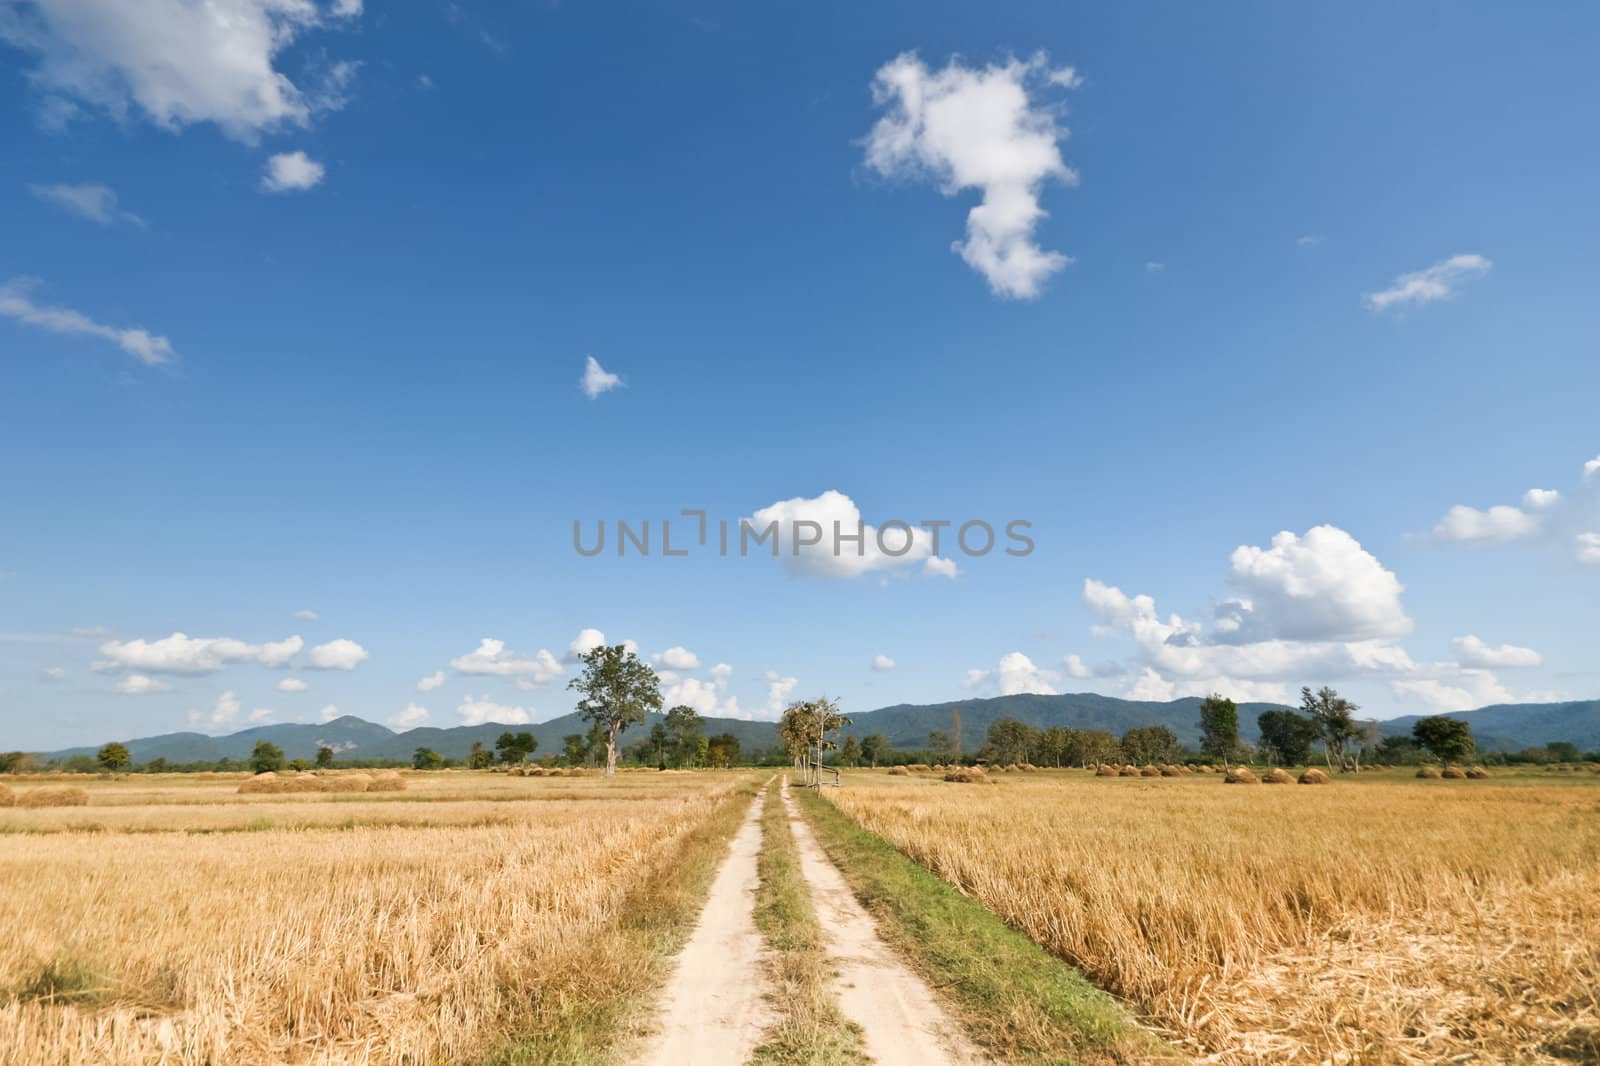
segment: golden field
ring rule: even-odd
[[[604,941],[625,899],[670,867],[688,837],[748,798],[754,777],[740,773],[631,774],[555,779],[447,772],[407,775],[407,790],[392,793],[238,795],[238,777],[183,775],[81,781],[90,803],[73,808],[0,808],[0,925],[8,941],[0,959],[0,1060],[9,1063],[424,1063],[475,1057],[576,1007],[608,980],[607,965],[644,966],[645,962],[609,956]],[[45,783],[15,780],[17,795]]]
[[[1503,776],[1484,781],[1414,780],[1410,771],[1343,776],[1324,786],[1224,785],[1218,776],[1098,778],[1083,770],[991,774],[998,787],[948,783],[930,774],[846,773],[845,788],[825,792],[840,809],[1122,997],[1198,1060],[1232,1063],[1594,1062],[1600,1052],[1600,776]]]

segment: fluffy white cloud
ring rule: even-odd
[[[50,682],[57,682],[65,679],[67,672],[64,668],[57,666],[46,668],[43,672],[43,679]]]
[[[320,616],[315,610],[306,609],[294,612],[293,617],[299,620],[311,622],[318,621]]]
[[[130,674],[115,684],[114,689],[121,693],[133,695],[147,694],[167,690],[169,686],[157,679],[141,674]]]
[[[1600,470],[1600,456],[1595,457],[1597,458],[1585,462],[1583,469],[1585,479],[1593,478]]]
[[[446,681],[446,674],[442,671],[437,671],[433,674],[419,679],[416,685],[417,691],[425,692],[440,688]]]
[[[233,138],[252,143],[261,131],[292,125],[305,126],[316,111],[340,105],[343,95],[314,85],[305,92],[274,66],[279,54],[305,32],[359,13],[359,2],[338,0],[325,12],[310,0],[144,0],[38,0],[32,4],[9,0],[0,5],[0,38],[37,58],[29,80],[47,93],[45,109],[59,119],[76,113],[75,101],[105,110],[121,121],[133,109],[172,132],[192,124],[212,122]],[[336,64],[323,80],[337,84],[348,79],[349,64]]]
[[[319,720],[323,723],[327,723],[332,721],[339,717],[339,712],[336,705],[330,704],[323,707],[319,713]]]
[[[147,367],[169,364],[177,357],[168,339],[139,328],[120,328],[102,324],[73,309],[36,303],[30,295],[37,286],[37,280],[29,278],[14,278],[0,284],[0,315],[58,334],[96,337],[113,343]]]
[[[1464,505],[1458,505],[1451,508],[1433,530],[1433,536],[1442,541],[1504,543],[1533,535],[1541,527],[1539,518],[1516,507],[1508,505],[1497,505],[1481,511]]]
[[[248,716],[249,723],[254,724],[262,724],[270,722],[275,717],[275,711],[267,708],[257,708],[252,710]]]
[[[710,678],[704,680],[692,677],[681,677],[672,671],[664,671],[659,675],[663,688],[663,707],[668,708],[680,705],[690,706],[701,716],[748,719],[753,716],[740,707],[736,697],[729,695],[727,689],[733,668],[725,663],[718,663],[709,670]]]
[[[1066,675],[1074,679],[1087,679],[1094,676],[1093,672],[1077,654],[1070,654],[1063,660],[1063,667]]]
[[[1302,537],[1286,530],[1274,536],[1270,549],[1244,545],[1233,551],[1230,583],[1245,596],[1224,604],[1216,627],[1224,642],[1240,643],[1272,639],[1294,640],[1353,641],[1404,636],[1414,627],[1399,601],[1403,587],[1393,572],[1386,569],[1347,532],[1331,525],[1313,527]]]
[[[813,498],[798,497],[776,502],[755,512],[748,520],[750,554],[773,551],[787,569],[799,577],[850,578],[874,571],[893,572],[922,562],[924,573],[954,577],[955,563],[934,557],[930,532],[918,526],[904,526],[892,523],[883,529],[864,523],[859,509],[850,497],[833,489]],[[730,530],[730,541],[745,534],[743,524],[737,533]],[[758,545],[754,539],[758,535],[766,538]]]
[[[934,72],[915,53],[904,53],[877,70],[873,86],[874,100],[887,111],[865,139],[867,165],[884,176],[931,180],[949,197],[971,188],[981,191],[982,201],[968,213],[966,239],[951,246],[971,267],[983,274],[995,294],[1016,298],[1036,297],[1044,281],[1071,261],[1066,255],[1042,249],[1035,240],[1035,228],[1046,215],[1039,202],[1042,186],[1049,180],[1075,185],[1078,176],[1063,162],[1059,147],[1069,132],[1057,122],[1059,108],[1038,98],[1035,91],[1043,86],[1070,87],[1077,81],[1070,69],[1052,71],[1042,53],[1027,62],[1014,60],[981,68],[964,66],[956,59]]]
[[[404,732],[427,724],[431,716],[427,709],[415,703],[409,703],[403,710],[387,718],[386,723],[390,728],[398,732]]]
[[[1474,634],[1453,639],[1452,646],[1458,663],[1463,667],[1492,669],[1496,668],[1533,667],[1540,665],[1543,659],[1535,649],[1507,644],[1492,647]]]
[[[1527,491],[1523,498],[1523,507],[1535,511],[1547,509],[1555,506],[1561,502],[1561,494],[1558,490],[1533,488]]]
[[[319,184],[325,176],[325,169],[323,165],[311,159],[301,150],[290,153],[275,154],[268,159],[260,184],[262,191],[277,193],[308,190]]]
[[[36,198],[56,205],[82,218],[104,225],[123,223],[143,228],[145,223],[139,216],[119,209],[115,191],[103,184],[84,183],[80,184],[29,184],[28,189]]]
[[[188,712],[188,719],[191,725],[203,729],[215,730],[225,728],[236,723],[240,714],[241,706],[233,691],[229,690],[222,693],[209,710],[192,710]]]
[[[798,679],[791,676],[783,676],[775,671],[768,671],[764,676],[768,689],[766,709],[768,717],[777,718],[781,716],[792,693],[798,685]]]
[[[922,568],[924,575],[955,578],[959,572],[957,564],[952,558],[937,556],[930,556],[924,563]]]
[[[277,690],[284,692],[301,692],[306,691],[309,687],[308,683],[303,680],[296,678],[284,678],[278,682],[276,686]]]
[[[141,639],[128,641],[110,641],[101,645],[99,651],[106,659],[95,664],[97,669],[107,670],[124,668],[156,673],[202,674],[214,672],[230,664],[254,662],[271,667],[283,667],[304,646],[301,637],[292,636],[283,641],[253,644],[231,638],[191,638],[180,631],[150,643]]]
[[[889,656],[880,654],[874,656],[871,665],[871,669],[876,672],[888,672],[894,670],[896,666],[895,660]]]
[[[609,643],[603,631],[595,628],[585,628],[580,630],[577,636],[569,643],[567,651],[562,660],[569,663],[576,662],[595,648]],[[637,654],[638,646],[636,642],[630,639],[620,642],[624,649]]]
[[[465,655],[452,659],[449,664],[454,669],[464,674],[510,677],[536,684],[546,684],[562,676],[563,668],[553,654],[543,648],[532,656],[508,650],[503,641],[492,638],[482,638],[477,649]]]
[[[1524,493],[1519,506],[1498,505],[1482,510],[1462,505],[1452,507],[1432,531],[1432,539],[1449,542],[1488,544],[1528,542],[1583,563],[1600,562],[1600,545],[1587,533],[1600,518],[1600,484],[1593,475],[1600,468],[1600,458],[1585,464],[1582,480],[1570,497],[1555,489],[1533,488]]]
[[[1003,695],[1028,693],[1049,695],[1058,693],[1055,685],[1060,676],[1057,672],[1037,666],[1023,653],[1016,651],[1004,655],[993,670],[969,670],[966,684],[969,689]]]
[[[527,724],[533,720],[533,712],[520,706],[506,706],[497,704],[488,698],[479,699],[467,694],[457,709],[457,713],[463,725],[479,725],[490,722],[506,724]]]
[[[1575,538],[1574,556],[1578,562],[1585,564],[1600,565],[1600,532],[1594,531],[1579,533]]]
[[[701,663],[696,654],[681,646],[674,646],[652,657],[654,663],[668,670],[679,671],[699,670]]]
[[[622,379],[616,374],[605,371],[593,355],[586,357],[584,372],[580,380],[580,386],[585,395],[592,399],[596,398],[603,393],[622,385]]]
[[[1399,275],[1389,288],[1368,294],[1364,298],[1368,309],[1379,311],[1395,306],[1418,305],[1449,298],[1459,286],[1488,272],[1492,264],[1487,258],[1476,254],[1462,254],[1436,263],[1422,270]]]
[[[349,671],[355,669],[359,663],[369,658],[369,654],[360,644],[348,639],[340,638],[311,648],[308,653],[307,667],[311,669]]]

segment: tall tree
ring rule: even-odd
[[[260,740],[254,745],[250,759],[250,766],[253,772],[257,774],[273,771],[283,770],[284,764],[284,753],[279,747],[265,740]]]
[[[825,698],[790,703],[778,725],[778,736],[785,750],[792,759],[805,756],[809,751],[818,750],[825,753],[838,747],[834,736],[840,728],[851,724],[850,719],[840,713],[837,702]]]
[[[1346,747],[1361,735],[1361,728],[1353,718],[1358,706],[1339,696],[1332,688],[1324,687],[1314,693],[1306,686],[1302,691],[1302,712],[1314,722],[1325,747],[1326,762],[1330,769],[1336,764],[1342,769],[1347,767]]]
[[[1130,763],[1169,763],[1177,758],[1181,749],[1180,743],[1175,733],[1165,726],[1156,725],[1131,729],[1124,734],[1121,744],[1123,754]]]
[[[585,736],[579,733],[565,735],[563,739],[563,755],[569,766],[580,766],[586,761],[587,747]]]
[[[1239,746],[1239,730],[1237,706],[1232,700],[1215,693],[1203,700],[1200,711],[1201,750],[1228,762],[1232,761],[1235,751]]]
[[[485,769],[491,765],[494,759],[494,755],[486,749],[482,741],[474,740],[471,745],[467,760],[467,768],[474,770]]]
[[[861,742],[861,756],[871,767],[876,768],[880,762],[888,759],[893,751],[887,738],[881,734],[872,734],[863,738]]]
[[[495,741],[495,749],[501,762],[507,765],[522,764],[538,747],[538,742],[531,732],[525,731],[514,733],[508,731],[501,734]],[[478,750],[482,746],[475,743],[474,750]]]
[[[319,768],[325,769],[331,767],[334,759],[335,753],[332,747],[324,745],[319,747],[315,759],[315,765]]]
[[[951,735],[953,743],[953,749],[952,756],[955,761],[959,761],[962,754],[962,723],[959,708],[952,707],[951,714]]]
[[[615,776],[618,736],[631,725],[643,723],[648,713],[661,710],[662,701],[657,678],[653,670],[624,645],[599,645],[582,656],[583,672],[568,685],[581,694],[577,707],[583,717],[604,730],[606,753],[606,776]]]
[[[990,725],[984,752],[991,761],[1004,764],[1028,762],[1030,750],[1037,744],[1038,730],[1016,719],[1005,718],[996,721]]]
[[[129,753],[125,745],[115,742],[106,744],[97,752],[97,761],[102,769],[109,773],[115,773],[127,766],[130,761]]]
[[[954,752],[954,745],[950,734],[941,730],[932,730],[929,734],[928,746],[931,754],[937,761],[944,762],[953,758]]]
[[[1288,710],[1271,710],[1260,713],[1257,720],[1263,748],[1270,749],[1273,758],[1287,765],[1306,765],[1309,761],[1312,744],[1319,738],[1319,732],[1316,723],[1309,718]]]
[[[1413,725],[1413,735],[1415,741],[1445,763],[1460,762],[1470,759],[1475,751],[1475,743],[1468,722],[1442,715],[1422,718]]]
[[[708,757],[711,766],[718,768],[726,768],[739,764],[741,757],[741,747],[738,738],[730,733],[724,733],[708,738]]]
[[[704,720],[691,706],[679,704],[669,709],[665,717],[664,726],[669,742],[672,762],[675,767],[690,765],[695,761],[698,741],[703,736]]]
[[[846,738],[840,750],[840,760],[845,766],[856,767],[861,763],[862,749],[860,741],[853,735]]]

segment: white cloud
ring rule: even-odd
[[[968,688],[1003,695],[1029,693],[1050,695],[1058,693],[1055,685],[1060,675],[1054,671],[1036,666],[1029,657],[1017,650],[1003,656],[993,670],[969,670],[966,684]]]
[[[1162,262],[1154,260],[1145,262],[1144,268],[1147,273],[1154,274],[1164,272],[1166,265]]]
[[[1229,580],[1245,597],[1226,603],[1217,627],[1225,642],[1234,643],[1267,639],[1351,641],[1404,636],[1414,629],[1399,600],[1404,586],[1346,531],[1330,525],[1313,527],[1302,538],[1287,530],[1274,536],[1270,549],[1241,545],[1231,556],[1233,572]]]
[[[1314,247],[1321,244],[1323,239],[1320,235],[1310,234],[1300,236],[1295,240],[1298,247],[1305,248]]]
[[[1175,698],[1176,685],[1151,668],[1145,667],[1126,689],[1126,698],[1137,701],[1167,702]]]
[[[652,657],[654,663],[668,670],[681,671],[696,670],[700,668],[700,660],[696,654],[681,646],[674,646]]]
[[[1579,563],[1600,565],[1600,532],[1590,531],[1578,534],[1575,539],[1574,555]]]
[[[330,704],[323,707],[319,713],[319,720],[323,723],[328,723],[339,717],[339,712],[336,705]]]
[[[271,709],[265,708],[257,708],[252,710],[248,716],[248,721],[252,724],[262,724],[270,722],[273,718],[276,712]]]
[[[144,365],[158,366],[170,363],[177,357],[167,337],[152,334],[141,328],[117,328],[100,323],[73,309],[35,303],[30,294],[37,286],[37,280],[29,278],[13,278],[0,284],[0,315],[58,334],[96,337],[112,342]]]
[[[479,699],[467,694],[457,709],[457,713],[463,725],[479,725],[491,722],[507,724],[527,724],[533,720],[533,713],[527,709],[520,706],[510,706],[498,705],[487,698]]]
[[[67,672],[64,668],[58,666],[54,666],[44,669],[43,674],[44,680],[51,682],[57,682],[65,679]]]
[[[1597,458],[1585,462],[1583,469],[1585,480],[1593,477],[1600,472],[1600,456],[1595,457]]]
[[[1486,257],[1474,254],[1462,254],[1436,263],[1422,270],[1398,276],[1390,288],[1365,295],[1365,301],[1368,308],[1376,312],[1394,306],[1419,305],[1451,297],[1459,286],[1488,272],[1492,264]]]
[[[1503,543],[1531,536],[1539,529],[1540,522],[1538,517],[1511,505],[1497,505],[1482,511],[1463,505],[1458,505],[1451,508],[1432,531],[1436,539],[1449,542],[1480,542]]]
[[[1491,705],[1521,702],[1549,702],[1563,698],[1561,693],[1544,690],[1517,692],[1507,689],[1489,670],[1470,668],[1452,668],[1451,664],[1436,664],[1436,676],[1402,679],[1391,682],[1391,688],[1399,698],[1419,703],[1430,711],[1441,712],[1473,710]]]
[[[398,732],[404,732],[427,724],[431,716],[427,709],[413,702],[408,704],[405,709],[390,716],[385,720],[388,727]]]
[[[148,694],[167,690],[169,686],[160,680],[141,674],[130,674],[114,685],[115,690],[121,693],[133,695]]]
[[[354,0],[337,0],[326,13],[309,0],[139,0],[49,0],[25,5],[12,0],[0,7],[0,38],[37,58],[29,80],[45,93],[45,109],[58,120],[76,113],[75,101],[104,110],[120,121],[133,109],[170,132],[196,123],[214,123],[233,138],[253,144],[261,131],[308,124],[315,111],[337,104],[324,93],[304,92],[274,66],[277,56],[306,31],[334,24],[337,17],[360,13]]]
[[[792,692],[798,686],[798,678],[783,676],[774,671],[769,671],[764,675],[768,688],[766,710],[768,717],[777,718],[781,716]]]
[[[1432,539],[1448,542],[1491,544],[1527,542],[1583,563],[1600,562],[1600,555],[1586,533],[1600,518],[1600,484],[1593,476],[1600,468],[1600,458],[1585,464],[1583,478],[1570,495],[1554,489],[1532,488],[1524,492],[1519,506],[1498,505],[1482,510],[1463,505],[1453,506],[1431,532]]]
[[[1541,664],[1542,658],[1535,649],[1507,644],[1492,647],[1473,634],[1453,639],[1452,646],[1458,663],[1463,667],[1492,669],[1497,668],[1534,667]]]
[[[541,649],[532,656],[507,650],[504,641],[492,638],[482,638],[477,649],[465,655],[450,660],[449,665],[458,672],[474,675],[485,675],[516,678],[534,684],[546,684],[561,677],[564,671],[559,661],[547,650]]]
[[[308,190],[319,184],[325,176],[325,169],[323,165],[311,159],[301,150],[290,153],[275,154],[268,159],[260,184],[262,191],[277,193]]]
[[[369,658],[369,653],[360,644],[348,639],[340,638],[311,648],[308,653],[307,669],[351,671],[355,669],[359,663]]]
[[[1064,661],[1064,670],[1070,678],[1082,680],[1094,676],[1093,672],[1077,654],[1069,654]]]
[[[959,573],[958,567],[954,560],[947,557],[930,556],[923,565],[922,570],[925,575],[932,576],[941,576],[954,579]]]
[[[968,213],[966,240],[952,246],[969,265],[984,275],[995,294],[1016,298],[1034,298],[1047,278],[1071,262],[1067,256],[1039,248],[1034,229],[1046,215],[1038,202],[1042,188],[1049,179],[1075,185],[1077,175],[1065,165],[1058,147],[1069,132],[1056,122],[1059,109],[1036,98],[1030,90],[1041,85],[1069,86],[1077,83],[1070,69],[1051,71],[1042,53],[1027,62],[1014,60],[981,68],[964,66],[954,58],[941,70],[931,71],[916,54],[907,52],[877,70],[873,86],[874,101],[886,111],[865,140],[867,165],[884,176],[932,180],[948,197],[973,188],[981,191],[983,200]]]
[[[946,560],[934,563],[931,533],[919,527],[892,525],[884,529],[863,523],[860,510],[850,497],[832,489],[812,498],[798,497],[774,502],[743,521],[750,528],[749,553],[774,552],[786,568],[794,575],[830,578],[849,578],[873,571],[894,571],[922,562],[924,573],[953,577],[954,564]],[[760,545],[753,538],[764,533],[775,522],[775,531]],[[737,532],[730,531],[730,540],[744,536],[745,525],[741,524]],[[853,540],[859,532],[860,542]]]
[[[895,660],[889,656],[881,654],[873,656],[871,664],[871,669],[875,672],[888,672],[894,670],[896,666]]]
[[[214,672],[232,664],[254,662],[271,667],[283,667],[303,646],[300,636],[292,636],[283,641],[253,644],[231,638],[191,638],[181,632],[174,632],[171,636],[148,642],[142,639],[127,641],[110,641],[101,645],[99,651],[106,659],[95,664],[98,670],[124,668],[157,673],[202,674]]]
[[[78,216],[103,225],[122,223],[144,228],[145,223],[139,216],[119,209],[115,191],[103,184],[85,183],[81,184],[29,184],[28,189],[37,199],[52,203]]]
[[[622,379],[618,375],[606,371],[592,355],[586,357],[584,372],[580,380],[580,386],[585,395],[592,399],[596,398],[603,393],[623,385]]]
[[[276,687],[278,691],[285,692],[301,692],[306,691],[309,687],[308,683],[303,680],[296,678],[285,678],[277,682]]]
[[[293,617],[299,620],[311,622],[318,621],[320,616],[315,610],[306,609],[294,612]]]
[[[595,648],[609,643],[603,631],[595,628],[583,628],[569,644],[562,661],[570,663],[576,662]],[[637,655],[638,646],[635,641],[629,639],[621,641],[622,648]]]
[[[1533,488],[1527,491],[1523,498],[1523,506],[1530,510],[1544,510],[1555,506],[1561,502],[1561,494],[1558,490]]]
[[[419,679],[416,685],[417,691],[425,692],[440,688],[446,681],[446,674],[442,671],[438,671],[433,674]]]
[[[187,713],[190,724],[200,728],[213,730],[225,728],[237,722],[241,706],[232,689],[222,693],[209,710],[192,710]]]
[[[709,681],[692,677],[682,678],[668,670],[660,675],[664,707],[669,708],[680,705],[690,706],[701,716],[746,719],[751,719],[751,714],[740,707],[737,698],[729,695],[727,689],[732,668],[726,664],[719,664],[710,671],[711,675]]]

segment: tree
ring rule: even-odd
[[[860,741],[853,735],[845,739],[840,752],[840,760],[845,766],[856,767],[860,765],[862,754],[862,747]]]
[[[1201,703],[1199,726],[1201,733],[1201,750],[1230,763],[1239,744],[1239,730],[1237,706],[1232,700],[1214,692]]]
[[[32,754],[19,751],[0,753],[0,773],[19,774],[31,772],[34,766],[35,759]]]
[[[1119,762],[1123,760],[1120,744],[1116,737],[1107,730],[1085,730],[1079,732],[1077,740],[1079,746],[1080,758],[1083,765]]]
[[[958,707],[952,707],[951,714],[951,728],[950,732],[953,743],[952,759],[956,762],[960,760],[962,752],[962,723]]]
[[[719,768],[725,768],[735,765],[741,761],[741,749],[739,740],[732,733],[725,733],[708,738],[708,757],[711,766]]]
[[[663,725],[667,734],[670,757],[674,766],[681,767],[694,761],[698,740],[703,734],[704,720],[691,706],[681,704],[668,709]]]
[[[954,745],[950,734],[941,730],[932,730],[929,734],[928,744],[931,755],[938,761],[942,762],[949,761],[954,756]]]
[[[583,673],[569,683],[569,687],[581,693],[577,708],[585,719],[604,729],[606,750],[606,776],[615,776],[617,739],[630,725],[643,723],[648,713],[661,710],[662,701],[657,679],[653,670],[624,645],[598,645],[582,656]]]
[[[663,771],[666,767],[666,756],[670,742],[669,733],[663,723],[657,722],[651,728],[646,747],[651,757],[650,761]]]
[[[1359,737],[1362,731],[1354,719],[1354,713],[1359,707],[1340,696],[1330,688],[1324,687],[1314,693],[1306,686],[1302,691],[1302,710],[1315,724],[1320,738],[1324,744],[1326,762],[1330,769],[1336,764],[1342,769],[1348,766],[1345,751],[1350,742]]]
[[[486,749],[481,741],[473,740],[467,759],[467,767],[472,770],[485,769],[492,765],[495,755]]]
[[[1413,725],[1413,736],[1417,743],[1445,763],[1462,762],[1471,758],[1476,749],[1469,723],[1443,715],[1422,718]]]
[[[1286,765],[1304,765],[1308,763],[1312,744],[1318,739],[1319,734],[1317,726],[1313,720],[1288,710],[1271,710],[1260,713],[1257,720],[1262,746],[1269,749],[1276,760]]]
[[[815,750],[821,753],[837,749],[838,745],[832,736],[841,728],[851,724],[850,719],[839,712],[837,702],[824,698],[794,702],[786,709],[778,727],[779,739],[791,759],[800,759]]]
[[[436,752],[424,747],[419,747],[414,751],[413,760],[413,768],[419,770],[434,770],[442,768],[444,764],[444,758]]]
[[[495,749],[502,764],[522,764],[538,747],[537,739],[529,732],[525,731],[514,733],[508,731],[501,734],[495,741]],[[475,742],[473,752],[481,750],[481,744]]]
[[[331,767],[334,760],[335,754],[334,750],[330,747],[326,746],[319,746],[315,760],[315,765],[319,768],[325,769]]]
[[[260,740],[254,745],[250,759],[250,767],[253,773],[258,774],[282,770],[284,766],[284,753],[279,747],[265,740]]]
[[[101,768],[105,771],[113,774],[125,768],[130,762],[130,755],[125,745],[115,742],[106,744],[97,752],[97,760]]]
[[[574,733],[563,736],[563,757],[569,766],[579,766],[586,760],[587,750],[585,735]]]
[[[1156,725],[1131,729],[1124,734],[1121,744],[1123,754],[1130,763],[1170,763],[1178,758],[1181,747],[1176,734],[1168,727]]]
[[[886,737],[881,734],[871,734],[861,740],[861,756],[871,767],[876,768],[880,762],[888,759],[892,753],[892,749]]]
[[[1062,727],[1052,727],[1043,731],[1039,737],[1039,762],[1058,767],[1072,764],[1077,738],[1077,731]]]
[[[1037,743],[1038,732],[1034,728],[1014,719],[1006,718],[995,721],[989,728],[985,748],[979,752],[993,762],[1004,764],[1028,762],[1030,749]]]

